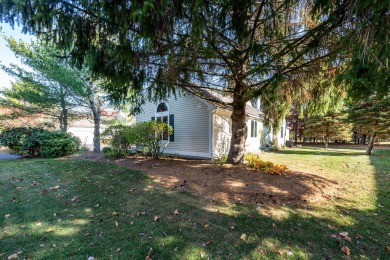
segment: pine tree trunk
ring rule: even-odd
[[[68,113],[67,109],[64,110],[63,119],[63,131],[66,132],[67,132],[68,128]]]
[[[97,89],[94,85],[94,82],[92,77],[90,78],[89,87],[90,87],[89,92],[89,97],[88,97],[90,108],[92,112],[94,125],[93,149],[94,152],[100,152],[100,132],[101,112],[100,110],[101,104]]]
[[[366,154],[369,155],[371,155],[374,144],[375,139],[376,135],[376,132],[373,132],[370,139],[367,150],[366,149]]]
[[[60,115],[59,119],[60,127],[60,131],[65,132],[67,132],[68,128],[68,113],[66,109],[63,109]]]
[[[64,128],[63,123],[63,113],[61,112],[60,116],[58,120],[59,120],[60,127],[60,131],[63,131]]]
[[[245,151],[245,144],[247,136],[247,125],[245,112],[246,102],[242,98],[235,95],[233,99],[233,108],[231,117],[232,121],[232,135],[230,144],[230,148],[227,160],[227,163],[236,164],[243,163],[243,159]]]
[[[329,148],[328,147],[329,141],[329,137],[327,136],[324,137],[324,141],[325,149]]]
[[[94,107],[93,111],[94,129],[93,146],[93,151],[96,152],[100,152],[100,112],[97,107]]]

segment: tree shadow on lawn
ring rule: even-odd
[[[125,259],[145,259],[149,248],[153,248],[152,258],[161,259],[284,259],[290,256],[297,259],[333,259],[347,257],[340,250],[341,245],[346,245],[351,248],[352,255],[357,257],[360,246],[354,238],[352,242],[330,236],[339,232],[364,226],[374,240],[377,234],[372,231],[372,225],[380,227],[374,218],[357,218],[373,213],[369,211],[355,211],[351,208],[340,208],[339,210],[350,211],[348,227],[338,214],[328,213],[334,210],[333,202],[329,201],[323,206],[308,206],[304,208],[288,207],[262,207],[258,210],[255,205],[229,204],[208,201],[182,191],[169,190],[153,182],[140,172],[130,170],[108,163],[68,160],[25,160],[17,162],[8,162],[9,167],[6,173],[1,170],[0,185],[1,202],[7,205],[0,208],[0,216],[11,214],[9,218],[1,218],[0,254],[10,255],[19,250],[33,259],[86,259],[90,254],[98,258]],[[369,240],[366,234],[362,234],[369,242],[368,249],[359,251],[359,256],[370,258],[380,242]],[[28,172],[18,170],[28,165]],[[384,256],[375,251],[380,258]]]

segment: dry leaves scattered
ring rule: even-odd
[[[145,260],[152,260],[152,257],[151,259],[152,255],[152,248],[150,248],[146,257]]]
[[[247,240],[247,236],[244,232],[240,237],[240,239],[246,241]]]
[[[350,249],[346,246],[343,246],[341,249],[341,251],[348,255],[348,257],[351,253]]]

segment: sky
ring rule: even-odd
[[[7,47],[7,44],[3,36],[9,37],[11,36],[18,41],[20,39],[28,42],[35,38],[34,36],[28,35],[21,33],[21,28],[15,25],[14,29],[9,25],[4,23],[0,23],[1,32],[0,33],[0,64],[7,66],[12,63],[12,64],[21,65],[20,61],[16,58],[12,51]],[[11,81],[15,81],[13,78],[0,69],[0,90],[11,86]]]

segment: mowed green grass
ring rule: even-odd
[[[359,150],[323,150],[319,148],[303,148],[263,154],[265,158],[284,163],[292,169],[315,174],[322,178],[338,181],[339,186],[348,189],[337,198],[305,208],[285,207],[281,206],[256,208],[256,205],[226,204],[207,201],[182,191],[166,189],[155,183],[143,173],[119,167],[111,163],[64,159],[52,160],[45,159],[0,161],[0,258],[5,258],[21,250],[20,258],[27,256],[32,259],[87,259],[89,255],[99,259],[145,259],[149,249],[153,248],[152,259],[348,259],[388,259],[384,248],[390,244],[390,184],[390,150],[375,151],[371,158]],[[352,241],[342,239],[336,234],[348,231]],[[341,251],[341,246],[347,246],[352,251],[349,257]],[[246,241],[239,238],[246,233]]]

